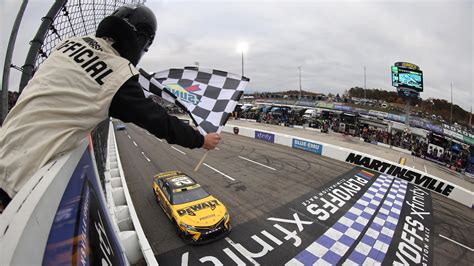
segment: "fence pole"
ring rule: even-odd
[[[29,81],[33,75],[34,65],[40,49],[43,44],[44,39],[54,20],[54,19],[67,0],[56,0],[48,12],[46,16],[42,18],[42,22],[34,38],[30,43],[31,46],[27,55],[23,68],[23,72],[21,78],[19,89],[20,94]]]
[[[29,0],[23,0],[13,25],[6,53],[4,64],[2,84],[1,98],[0,117],[0,124],[2,124],[8,112],[8,95],[9,79],[12,57],[12,56],[20,24],[25,10]]]

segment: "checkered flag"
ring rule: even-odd
[[[199,69],[196,67],[186,67],[183,69],[171,69],[151,74],[140,68],[140,74],[139,81],[144,90],[157,95],[168,101],[177,105],[188,112],[196,126],[203,135],[214,132],[220,133],[242,95],[246,86],[250,82],[248,78],[234,74],[218,70],[206,69]]]

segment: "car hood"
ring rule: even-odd
[[[175,216],[178,223],[184,223],[193,226],[205,227],[214,225],[220,221],[224,216],[226,212],[225,206],[219,201],[212,196],[209,196],[203,199],[183,204],[175,205],[173,207]]]

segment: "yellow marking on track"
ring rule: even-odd
[[[400,157],[399,162],[399,164],[404,165],[406,164],[407,159],[404,157]]]

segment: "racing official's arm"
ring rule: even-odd
[[[131,122],[147,130],[159,138],[165,138],[169,144],[176,144],[188,148],[197,148],[214,149],[220,141],[220,136],[215,133],[208,134],[204,137],[196,130],[181,121],[176,117],[169,115],[164,108],[150,99],[145,97],[141,87],[138,81],[138,76],[134,76],[124,83],[122,87],[117,92],[112,100],[109,110],[109,115],[125,122]]]

